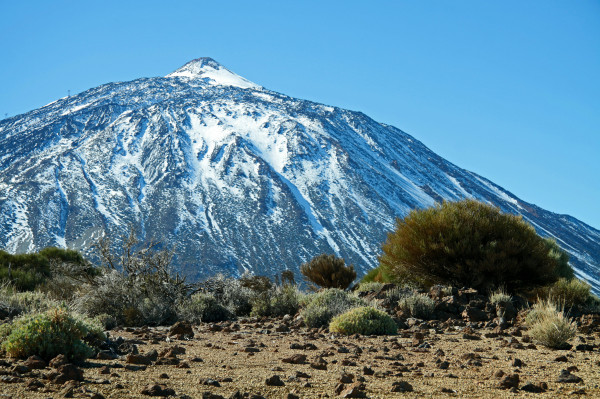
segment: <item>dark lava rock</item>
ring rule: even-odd
[[[223,396],[209,392],[203,392],[202,395],[202,399],[225,399]]]
[[[42,369],[46,367],[47,367],[47,363],[41,357],[33,355],[26,359],[23,364],[29,368],[30,369]]]
[[[367,366],[364,366],[362,371],[364,375],[372,375],[374,374],[374,370],[371,368]]]
[[[521,390],[526,392],[535,393],[542,393],[546,391],[547,390],[543,388],[541,384],[536,385],[536,384],[531,383],[527,383],[521,387]]]
[[[519,382],[519,375],[517,374],[511,374],[503,377],[498,386],[498,388],[503,389],[505,389],[518,388]]]
[[[349,387],[344,389],[340,394],[341,397],[346,398],[366,398],[365,387],[364,383],[359,382],[355,382],[350,386]]]
[[[213,379],[205,379],[200,381],[201,384],[204,385],[216,387],[221,387],[220,383],[217,381]]]
[[[571,372],[567,370],[562,370],[558,378],[557,377],[557,382],[562,383],[579,383],[583,382],[582,378],[577,376],[573,374],[571,374]]]
[[[354,380],[354,375],[349,373],[345,373],[345,372],[341,374],[340,379],[339,381],[342,383],[352,383]]]
[[[413,392],[413,386],[409,383],[405,381],[397,381],[392,384],[392,387],[391,392]]]
[[[151,396],[161,396],[163,397],[175,395],[175,391],[173,389],[169,388],[164,385],[160,384],[150,384],[146,386],[146,387],[142,389],[141,394]]]
[[[283,363],[298,364],[302,364],[306,363],[307,356],[303,354],[295,354],[287,358],[282,359]]]
[[[58,374],[53,378],[53,382],[58,384],[62,384],[68,381],[83,381],[83,371],[79,368],[72,364],[64,364],[57,368]]]
[[[63,354],[60,354],[54,358],[49,362],[49,366],[53,368],[58,368],[62,365],[69,363],[67,359]]]
[[[177,322],[169,329],[168,336],[176,336],[192,338],[194,337],[194,334],[193,329],[190,323],[182,321],[178,321],[180,322]]]
[[[283,386],[285,385],[283,381],[281,379],[279,375],[274,375],[268,378],[267,378],[265,382],[267,386]]]

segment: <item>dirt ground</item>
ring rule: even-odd
[[[194,327],[194,337],[169,337],[167,327],[112,330],[109,335],[134,351],[134,345],[141,356],[125,355],[112,359],[91,359],[79,366],[83,373],[83,381],[52,382],[52,368],[34,369],[18,368],[24,362],[11,359],[0,360],[0,398],[60,398],[64,397],[121,398],[144,398],[143,390],[150,385],[160,385],[152,392],[180,398],[308,398],[361,397],[376,398],[415,397],[501,398],[508,397],[533,397],[538,398],[572,396],[600,397],[600,337],[598,333],[577,335],[569,350],[552,350],[532,342],[524,330],[513,327],[501,332],[491,330],[424,322],[394,336],[344,336],[294,326],[282,319],[262,321],[247,319],[215,325],[204,324]],[[558,382],[563,369],[563,379],[571,382]]]

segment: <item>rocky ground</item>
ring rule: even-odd
[[[79,365],[68,364],[61,356],[48,363],[33,357],[26,360],[0,359],[0,398],[142,398],[150,396],[169,396],[179,398],[346,398],[441,397],[477,398],[582,396],[600,397],[600,320],[596,314],[579,317],[579,332],[569,348],[558,350],[549,349],[535,343],[516,317],[513,323],[498,325],[497,320],[473,321],[478,316],[462,304],[461,318],[451,318],[446,321],[403,318],[397,336],[343,336],[304,327],[299,319],[288,316],[276,319],[240,319],[236,321],[192,326],[180,324],[170,327],[151,327],[116,329],[109,332],[111,341],[97,357]]]

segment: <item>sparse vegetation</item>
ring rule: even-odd
[[[568,318],[564,311],[563,307],[558,305],[550,300],[543,300],[536,303],[526,317],[526,321],[529,326],[529,333],[535,341],[545,346],[552,348],[563,348],[570,339],[574,337],[577,331],[575,322]]]
[[[558,279],[556,258],[549,255],[549,247],[545,240],[536,233],[533,227],[517,216],[502,213],[498,208],[472,200],[446,202],[427,209],[411,211],[404,219],[398,219],[395,231],[388,234],[380,260],[381,266],[392,273],[397,281],[411,281],[426,287],[436,284],[447,284],[472,287],[481,290],[489,290],[503,286],[510,292],[550,284]]]
[[[88,319],[83,319],[70,313],[64,308],[52,308],[44,313],[26,315],[2,326],[0,333],[3,337],[2,347],[10,357],[25,358],[32,355],[36,355],[48,360],[61,353],[71,360],[82,360],[92,355],[93,349],[84,342],[84,338],[104,338],[101,326]]]
[[[423,319],[427,319],[431,317],[434,311],[435,307],[435,301],[426,295],[422,294],[414,293],[414,294],[401,298],[398,303],[399,308],[405,312],[406,312],[412,317]]]
[[[227,308],[217,301],[215,297],[209,294],[203,293],[196,293],[189,298],[181,302],[178,307],[178,315],[180,320],[185,320],[193,323],[208,322],[217,322],[227,320],[232,317],[232,315]]]
[[[512,296],[507,293],[503,288],[500,288],[490,294],[489,300],[492,305],[503,304],[504,304],[508,303],[512,301]]]
[[[300,270],[307,280],[320,287],[327,288],[332,288],[347,289],[356,278],[356,273],[353,266],[345,266],[345,261],[333,255],[320,254],[310,261],[302,265]]]
[[[575,278],[569,280],[562,278],[548,288],[548,297],[557,302],[564,303],[565,308],[572,308],[574,307],[583,308],[592,301],[591,286],[585,282]]]
[[[317,293],[313,294],[306,299],[306,306],[302,309],[301,314],[306,325],[310,327],[317,328],[327,326],[330,322],[332,318],[353,308],[363,306],[366,304],[363,300],[343,290],[335,288],[330,288]]]
[[[361,282],[355,291],[358,292],[369,292],[373,291],[374,292],[379,292],[383,286],[383,283],[372,281],[370,282]]]
[[[370,307],[359,307],[350,310],[333,318],[329,326],[330,332],[336,332],[347,335],[355,334],[370,335],[389,335],[396,334],[397,330],[397,325],[389,315],[383,311]]]

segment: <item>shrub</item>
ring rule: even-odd
[[[370,307],[355,308],[335,317],[329,325],[330,332],[336,332],[347,335],[355,334],[370,335],[389,335],[396,334],[398,327],[392,318],[386,312]]]
[[[131,230],[129,237],[123,237],[122,253],[118,257],[113,253],[110,242],[102,238],[94,245],[103,266],[100,275],[81,285],[80,294],[73,300],[74,308],[91,316],[107,314],[115,318],[119,324],[130,325],[152,325],[169,324],[175,321],[177,316],[177,304],[187,297],[194,286],[189,284],[178,274],[173,272],[171,266],[172,252],[161,248],[157,242],[151,242],[144,245],[140,244]]]
[[[292,316],[297,313],[300,305],[300,299],[302,294],[295,285],[285,285],[277,288],[270,299],[270,316],[283,316],[287,314]]]
[[[379,292],[383,286],[383,283],[373,281],[371,282],[361,282],[355,291],[358,292]]]
[[[427,296],[428,295],[414,293],[412,295],[401,298],[398,303],[399,308],[403,311],[409,313],[413,317],[422,319],[426,319],[430,317],[433,313],[435,308],[435,301]]]
[[[390,274],[386,267],[381,265],[368,271],[362,279],[361,278],[361,283],[372,282],[387,283],[394,282],[398,283],[400,281],[395,281]]]
[[[517,216],[501,213],[499,209],[473,200],[466,200],[457,202],[446,202],[427,209],[411,211],[404,219],[398,219],[395,231],[388,234],[379,263],[394,275],[394,279],[412,281],[426,287],[436,284],[472,287],[484,291],[503,286],[510,292],[548,284],[557,280],[556,259],[550,256],[546,243],[535,231],[533,227]]]
[[[229,310],[233,315],[240,316],[245,316],[249,315],[252,309],[252,303],[253,291],[249,288],[243,286],[241,281],[230,277],[226,277],[222,274],[218,274],[200,283],[199,287],[202,292],[212,295],[215,299]]]
[[[349,293],[337,288],[330,288],[314,294],[308,297],[306,306],[301,312],[302,317],[307,326],[314,328],[326,326],[329,324],[332,318],[353,308],[363,306],[366,304],[363,300]]]
[[[103,336],[101,326],[92,323],[89,319],[84,320],[71,314],[64,308],[54,308],[44,313],[32,314],[15,320],[4,329],[5,338],[2,347],[10,357],[25,358],[32,355],[36,355],[48,360],[60,354],[64,355],[70,360],[82,360],[92,355],[93,349],[85,343],[83,339],[97,339]]]
[[[585,282],[575,278],[569,280],[562,278],[548,288],[548,298],[563,304],[568,308],[577,307],[583,307],[590,303],[592,298],[590,291],[591,286]]]
[[[301,272],[306,279],[320,287],[327,288],[347,289],[357,276],[353,266],[345,266],[344,260],[333,255],[322,254],[315,257],[310,261],[301,266]]]
[[[49,261],[46,257],[36,253],[11,255],[7,252],[0,250],[0,281],[11,283],[18,291],[32,290],[47,279],[51,275]]]
[[[555,270],[558,277],[561,277],[569,280],[575,278],[574,272],[572,268],[569,264],[569,255],[565,251],[560,248],[554,239],[550,238],[545,238],[544,242],[548,251],[548,256],[555,260],[556,266]]]
[[[18,292],[12,286],[5,285],[0,288],[0,309],[6,316],[13,317],[24,313],[39,312],[43,312],[53,307],[59,306],[57,302],[47,297],[44,293],[37,291],[32,291]]]
[[[219,303],[215,297],[209,294],[203,293],[196,293],[188,299],[183,301],[178,308],[178,314],[179,318],[193,323],[206,322],[215,322],[227,320],[231,318],[231,314],[226,307]]]
[[[508,303],[512,301],[512,298],[509,294],[508,295],[504,289],[500,288],[490,294],[489,301],[492,305],[503,304],[504,304]]]
[[[545,300],[535,304],[533,308],[527,316],[526,321],[529,326],[529,334],[535,341],[545,346],[552,348],[562,348],[566,346],[567,341],[575,336],[576,332],[576,324],[565,315],[564,310],[549,300]]]

